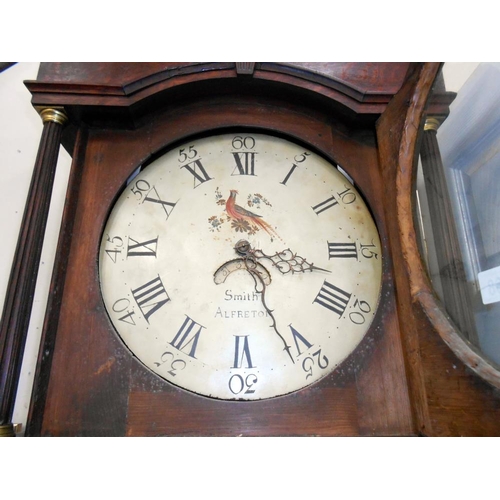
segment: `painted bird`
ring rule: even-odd
[[[277,234],[273,229],[267,222],[263,220],[261,215],[256,214],[236,204],[236,196],[239,192],[236,190],[230,190],[230,195],[226,202],[226,211],[230,217],[237,220],[244,221],[254,224],[263,229],[272,237],[275,236],[279,238]]]

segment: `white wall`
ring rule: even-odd
[[[465,82],[477,67],[480,64],[477,62],[447,62],[443,67],[443,75],[445,82],[446,90],[453,92],[458,92]]]
[[[0,304],[3,304],[11,266],[23,213],[25,203],[42,129],[42,122],[30,103],[30,94],[23,83],[24,79],[36,79],[39,63],[19,63],[0,74],[0,173],[1,177],[0,202],[0,231],[2,242],[0,246]],[[61,148],[52,201],[31,320],[13,421],[25,425],[31,393],[36,360],[53,264],[71,159],[67,153]],[[445,66],[444,75],[448,90],[457,91],[479,63],[452,63]]]

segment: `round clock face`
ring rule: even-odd
[[[366,334],[378,307],[382,275],[380,240],[374,222],[359,193],[337,168],[313,152],[284,139],[260,134],[244,133],[212,136],[189,142],[168,152],[131,179],[112,210],[103,234],[99,259],[101,291],[111,321],[126,346],[150,370],[179,387],[212,398],[255,400],[283,395],[305,387],[328,375],[350,355]]]

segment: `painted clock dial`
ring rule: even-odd
[[[255,133],[238,133],[199,138],[170,150],[131,179],[115,204],[104,229],[99,257],[100,285],[105,306],[117,334],[135,357],[154,373],[181,388],[212,398],[255,400],[279,396],[302,389],[331,373],[353,352],[367,332],[378,307],[382,276],[381,249],[377,228],[359,192],[337,168],[317,154],[285,139]]]

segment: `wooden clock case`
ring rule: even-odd
[[[456,358],[436,332],[440,328],[415,296],[431,290],[421,267],[414,277],[405,238],[416,248],[411,213],[411,181],[420,124],[439,64],[190,63],[50,63],[42,64],[37,82],[26,82],[36,107],[62,106],[70,120],[61,137],[73,160],[26,435],[59,436],[165,436],[169,435],[240,436],[312,435],[335,436],[382,435],[496,435],[500,429],[500,403],[496,390],[477,377]],[[220,401],[202,397],[175,387],[148,371],[122,344],[110,323],[100,294],[97,257],[106,218],[132,172],[174,145],[198,136],[229,130],[251,130],[282,136],[304,144],[346,170],[369,205],[379,230],[383,247],[384,277],[379,310],[366,338],[351,357],[337,371],[308,388],[283,397],[254,402]],[[435,100],[435,112],[445,114],[449,99]]]

